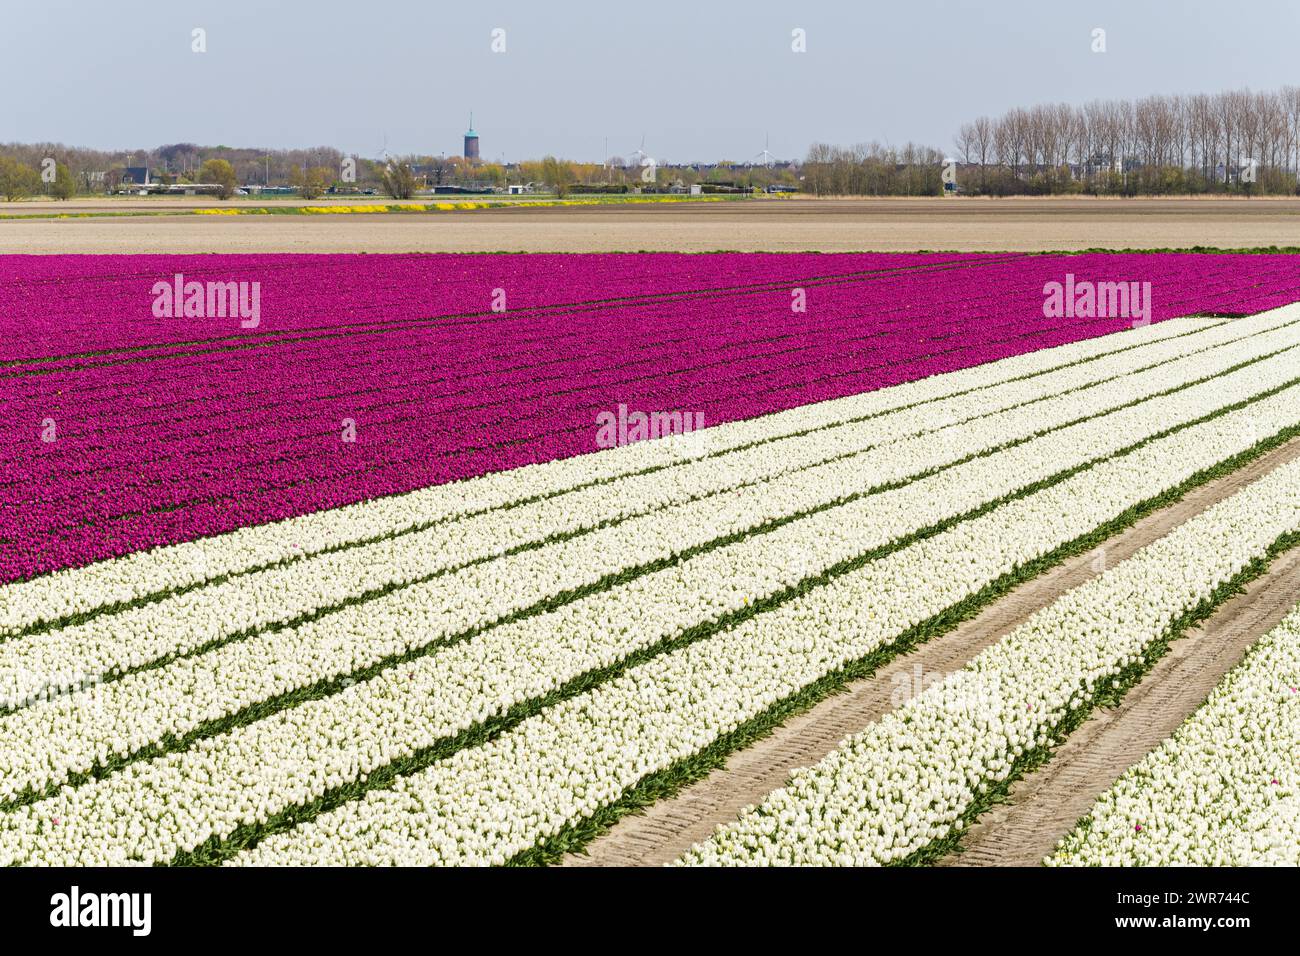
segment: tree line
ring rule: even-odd
[[[1135,100],[1099,100],[1080,107],[1062,104],[1013,109],[996,118],[981,117],[960,127],[955,142],[960,160],[976,168],[975,188],[988,191],[1072,192],[1088,189],[1104,192],[1137,193],[1257,192],[1295,193],[1300,163],[1300,87],[1288,86],[1274,92],[1227,91],[1215,94],[1151,96]]]
[[[938,195],[944,191],[943,170],[948,164],[962,193],[981,195],[1085,193],[1107,195],[1219,193],[1295,194],[1300,170],[1300,87],[1288,86],[1276,91],[1150,96],[1134,100],[1098,100],[1079,106],[1063,103],[1013,108],[996,117],[983,116],[959,126],[952,153],[910,142],[899,149],[874,142],[847,147],[814,142],[802,163],[771,168],[722,162],[703,168],[663,165],[653,172],[652,187],[727,182],[750,189],[785,184],[818,195]],[[403,199],[428,186],[500,187],[510,183],[540,183],[561,194],[575,188],[620,190],[645,185],[645,170],[613,156],[604,164],[578,163],[553,157],[506,166],[456,157],[408,156],[371,160],[353,157],[348,177],[342,175],[346,154],[329,146],[286,151],[173,144],[145,150],[111,152],[40,143],[0,145],[0,196],[10,199],[41,193],[57,198],[116,189],[127,166],[145,166],[163,183],[213,183],[218,172],[224,195],[240,184],[292,185],[304,198],[314,198],[331,187],[372,188]]]
[[[1064,103],[1013,108],[996,117],[983,116],[961,125],[954,139],[955,155],[911,144],[899,150],[872,144],[846,148],[814,143],[802,168],[806,191],[822,194],[907,195],[942,193],[940,171],[945,160],[955,159],[958,185],[963,193],[992,195],[1085,193],[1120,195],[1217,193],[1296,194],[1300,159],[1300,86],[1267,92],[1227,91],[1215,94],[1156,95],[1134,100],[1098,100],[1079,106]]]
[[[550,156],[507,165],[455,156],[403,155],[374,160],[349,156],[328,146],[305,150],[264,150],[173,144],[147,150],[108,152],[49,143],[0,145],[0,197],[11,200],[42,194],[61,200],[75,195],[113,192],[122,187],[128,167],[148,167],[152,182],[173,185],[201,184],[218,186],[217,196],[228,198],[242,184],[293,188],[302,198],[313,199],[334,188],[347,192],[371,190],[405,200],[430,187],[501,188],[512,183],[539,185],[562,196],[570,192],[623,192],[635,188],[662,189],[670,186],[721,185],[760,189],[773,184],[797,186],[796,169],[786,165],[773,168],[723,161],[698,169],[687,166],[659,166],[649,171],[614,155],[605,163],[586,163]],[[42,178],[41,169],[58,169],[56,178]]]
[[[14,143],[0,144],[0,196],[10,200],[43,194],[58,198],[114,191],[121,186],[127,167],[144,167],[150,170],[151,181],[169,184],[205,183],[219,186],[219,195],[230,196],[238,185],[251,183],[281,185],[303,182],[307,193],[318,194],[339,177],[344,153],[331,147],[284,150],[268,150],[219,146],[210,147],[187,143],[169,144],[150,149],[106,151],[46,142],[30,144]],[[58,171],[53,180],[40,174],[46,167]],[[377,173],[370,178],[378,182]]]

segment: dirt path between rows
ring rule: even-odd
[[[1249,585],[1246,592],[1227,601],[1204,625],[1177,641],[1140,684],[1128,692],[1118,708],[1096,714],[1076,730],[1046,765],[1013,785],[1006,803],[989,810],[965,837],[962,850],[940,861],[942,865],[973,866],[1036,866],[1124,771],[1169,737],[1258,639],[1278,624],[1300,600],[1300,553],[1293,551],[1277,559],[1267,573]]]
[[[779,727],[772,735],[731,756],[725,765],[671,799],[656,804],[642,814],[624,817],[609,831],[589,844],[585,854],[569,854],[559,865],[645,866],[666,864],[787,781],[791,770],[818,762],[846,736],[857,732],[946,674],[960,667],[1038,610],[1159,537],[1283,463],[1300,458],[1299,437],[1232,474],[1192,491],[1176,504],[1150,516],[1091,553],[1072,559],[1020,586],[972,620],[905,655]],[[1206,673],[1222,673],[1215,663],[1200,661],[1205,654],[1214,655],[1213,645],[1184,640],[1166,660],[1188,659],[1188,667],[1207,667]],[[1097,793],[1113,780],[1118,771],[1101,784],[1088,782],[1082,808],[1053,811],[1065,822],[1051,832],[1048,847],[1090,806]],[[1019,856],[1036,863],[1046,851],[1038,852],[1030,822],[1022,831],[1010,815],[1008,835],[1021,834]],[[1217,676],[1202,691],[1197,683],[1186,706],[1180,696],[1163,710],[1167,718],[1183,707],[1174,724],[1204,698]],[[990,862],[1000,838],[972,834],[985,849],[967,854],[966,863]],[[1263,615],[1284,597],[1285,586],[1268,588],[1272,573],[1251,592],[1268,596],[1260,608]],[[1045,790],[1044,808],[1063,801]],[[1058,757],[1043,768],[1074,766]],[[1060,787],[1080,786],[1064,775]],[[1117,737],[1114,760],[1122,760]],[[1300,590],[1291,588],[1292,604]]]

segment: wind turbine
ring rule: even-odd
[[[770,145],[770,137],[765,133],[765,147],[760,153],[756,154],[755,158],[761,158],[761,164],[770,169],[774,164],[774,158],[767,147]]]
[[[380,153],[385,165],[387,165],[389,156],[387,148],[387,136],[386,131],[383,134],[383,140]]]
[[[644,149],[645,137],[643,133],[640,147],[632,155],[636,158],[633,165],[638,167],[646,165],[645,160],[649,157]]]

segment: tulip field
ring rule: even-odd
[[[1286,451],[1300,434],[1300,259],[1282,254],[709,254],[0,256],[0,863],[41,865],[512,865],[560,863],[613,837],[637,814],[710,782],[710,773],[835,692],[928,644],[1045,574],[1252,463]],[[680,865],[924,865],[953,855],[993,802],[1146,677],[1171,647],[1300,544],[1300,459],[1283,461],[1017,621],[989,645],[738,812],[726,812],[669,854]],[[1038,859],[1054,865],[1300,863],[1300,608],[1275,624],[1165,742],[1096,791],[1095,805]],[[1145,315],[1045,310],[1046,286],[1080,282],[1150,283]],[[257,315],[212,314],[188,284],[256,291]]]

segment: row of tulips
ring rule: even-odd
[[[1290,546],[1300,532],[1300,462],[1291,462],[1188,522],[1092,581],[1064,595],[973,661],[848,740],[813,768],[796,772],[789,783],[687,854],[682,862],[699,865],[794,864],[877,864],[903,861],[962,830],[975,817],[984,796],[1005,784],[1034,756],[1057,745],[1071,724],[1144,671],[1196,610],[1210,607],[1230,594],[1232,583],[1284,541]],[[1295,730],[1295,708],[1280,708],[1276,692],[1266,706],[1279,731]],[[1206,801],[1194,797],[1180,809],[1193,842]]]
[[[130,495],[178,479],[183,467],[216,468],[229,456],[233,445],[264,456],[250,462],[263,472],[276,463],[301,461],[310,451],[338,437],[334,425],[339,414],[350,414],[389,445],[418,433],[421,416],[455,420],[464,433],[455,439],[470,447],[549,437],[551,432],[537,427],[566,407],[582,407],[594,393],[622,390],[637,397],[637,408],[664,408],[658,401],[666,385],[646,381],[662,373],[661,363],[655,358],[614,364],[593,360],[593,367],[548,374],[527,383],[496,382],[493,390],[457,382],[438,386],[424,370],[386,385],[303,401],[277,415],[259,413],[258,421],[232,432],[231,419],[243,416],[222,397],[205,401],[206,422],[190,418],[180,425],[164,424],[168,434],[133,434],[129,424],[92,437],[65,427],[60,443],[36,457],[17,439],[14,452],[25,452],[10,470],[7,483],[61,481],[50,502],[66,504],[88,490],[100,490],[110,477],[120,478],[124,486],[99,506],[109,513],[143,503]],[[880,366],[903,365],[967,347],[959,333],[897,347],[886,356],[872,357],[866,348],[832,357],[823,348],[780,341],[752,343],[753,350],[736,352],[720,343],[694,366],[671,372],[671,388],[709,386],[708,399],[713,405],[732,397],[743,379],[761,380],[797,373],[816,363],[822,377],[833,377],[847,370],[859,375]],[[103,454],[80,466],[67,459],[99,450]],[[445,456],[451,452],[444,437],[429,446]],[[1001,343],[998,330],[990,328],[985,345]],[[1021,334],[1018,327],[999,334],[1015,337]],[[382,376],[382,369],[370,369],[368,378]],[[121,474],[125,462],[139,470]],[[30,414],[40,413],[39,401]],[[577,387],[569,374],[580,377]],[[590,432],[590,420],[581,425]]]
[[[1121,374],[1135,372],[1201,349],[1234,342],[1292,320],[1289,312],[1282,311],[1232,324],[1205,324],[1200,320],[1180,320],[1019,356],[894,387],[712,427],[701,435],[630,445],[575,458],[557,460],[237,531],[204,540],[174,545],[8,585],[0,590],[0,635],[11,635],[74,616],[85,617],[107,608],[142,601],[224,577],[403,534],[490,511],[548,499],[571,501],[571,496],[605,484],[620,494],[627,486],[613,483],[643,475],[671,476],[670,470],[694,458],[736,455],[754,449],[766,462],[754,476],[776,476],[790,470],[766,452],[784,439],[832,433],[840,426],[862,423],[877,425],[897,438],[910,433],[907,421],[932,426],[994,411]],[[707,435],[707,448],[695,447]],[[681,483],[671,477],[670,490]]]
[[[90,356],[116,348],[162,348],[177,342],[209,340],[227,331],[204,319],[159,319],[151,314],[149,290],[158,278],[182,275],[196,281],[260,281],[264,311],[277,319],[256,329],[258,335],[421,316],[454,316],[484,313],[491,288],[506,287],[513,308],[547,308],[585,301],[615,301],[768,285],[797,286],[803,281],[911,271],[932,267],[965,267],[989,261],[1026,261],[1024,256],[964,254],[725,255],[494,255],[312,255],[82,256],[4,257],[0,262],[0,329],[25,335],[5,335],[0,361],[9,362],[64,356]],[[1041,284],[1072,272],[1081,277],[1147,279],[1166,291],[1171,309],[1158,318],[1193,311],[1181,307],[1195,297],[1206,311],[1263,310],[1285,302],[1271,298],[1296,275],[1286,256],[1120,255],[1035,256],[1043,265],[1025,283],[1041,304]],[[1200,288],[1179,289],[1177,281],[1193,274]]]
[[[227,331],[202,319],[158,319],[151,315],[149,291],[155,281],[179,273],[195,281],[261,281],[264,313],[278,317],[255,330],[262,335],[276,328],[299,330],[421,316],[450,316],[485,312],[492,287],[507,287],[513,308],[537,308],[593,300],[612,300],[688,292],[703,288],[736,288],[772,283],[795,283],[809,276],[830,276],[960,261],[978,256],[861,254],[852,256],[536,255],[416,255],[227,255],[15,256],[0,258],[0,327],[9,332],[23,327],[28,336],[5,335],[0,361],[93,353],[107,349],[158,347],[181,341],[208,339]],[[107,322],[130,314],[137,318],[132,323]],[[37,327],[31,325],[32,316],[45,316]]]
[[[13,339],[44,351],[17,353],[0,368],[0,397],[19,412],[0,426],[0,514],[8,531],[0,580],[15,580],[142,549],[593,450],[595,414],[625,404],[636,408],[697,411],[710,423],[728,422],[869,390],[1124,328],[1126,318],[1042,320],[1042,285],[1068,272],[1149,278],[1160,288],[1154,319],[1210,309],[1232,290],[1249,286],[1252,307],[1284,302],[1299,280],[1284,259],[1179,257],[779,256],[685,261],[666,256],[663,276],[624,257],[552,257],[557,282],[533,259],[431,257],[339,263],[330,275],[321,260],[276,257],[104,262],[100,276],[85,259],[74,264],[92,288],[79,286],[71,264],[0,262],[0,281],[12,288],[0,325],[41,315],[39,332]],[[286,280],[278,307],[268,286],[262,308],[294,317],[277,327],[269,319],[245,339],[183,322],[167,338],[156,324],[120,322],[130,292],[164,264],[168,274],[192,267],[207,277],[224,269]],[[454,288],[410,291],[397,276],[436,274],[441,262]],[[504,314],[488,311],[493,288],[511,289],[517,277],[523,291]],[[380,304],[369,319],[350,305],[364,289]],[[807,287],[807,312],[792,312],[791,291]],[[340,440],[343,420],[356,422],[358,441]],[[65,314],[77,302],[89,303],[90,320]]]
[[[1064,839],[1047,865],[1155,866],[1159,865],[1239,866],[1300,864],[1300,606],[1264,637],[1238,666],[1227,675],[1205,703],[1166,742],[1125,773],[1100,799],[1082,823]]]
[[[1022,469],[977,479],[967,473],[991,468],[988,459],[976,461],[947,478],[996,496],[1078,462],[1068,455],[1057,459],[1052,448],[1101,454],[1287,382],[1295,368],[1290,350],[1300,346],[1300,321],[1276,315],[1262,325],[1275,327],[1214,346],[1202,340],[1222,338],[1224,329],[1169,343],[1154,355],[1129,353],[963,398],[961,410],[940,403],[772,441],[664,470],[634,475],[546,500],[536,501],[321,554],[62,628],[0,648],[0,708],[24,702],[23,675],[50,673],[57,667],[96,676],[118,673],[237,634],[279,627],[298,618],[361,601],[361,597],[428,582],[416,593],[438,606],[463,606],[462,595],[476,594],[478,617],[456,620],[460,628],[482,625],[564,591],[591,586],[601,579],[700,548],[722,535],[733,537],[886,486],[891,486],[1048,430],[1065,429],[1013,453],[1029,460]],[[1197,348],[1127,375],[1111,373],[1169,350]],[[357,613],[382,613],[382,603],[410,606],[416,595],[402,590],[373,605],[358,606]],[[1080,375],[1099,376],[1098,384],[1077,385]],[[1063,393],[1055,392],[1064,377],[1077,383]]]
[[[950,344],[921,341],[902,344],[875,358],[861,351],[826,354],[831,345],[801,346],[768,345],[764,355],[708,357],[691,369],[667,373],[651,370],[601,372],[578,386],[554,383],[549,394],[516,396],[508,389],[491,392],[489,401],[471,395],[440,408],[418,393],[363,406],[335,399],[305,421],[261,415],[262,425],[246,428],[235,414],[218,436],[198,434],[170,443],[150,444],[136,456],[128,445],[85,457],[83,472],[62,474],[41,462],[54,449],[81,452],[80,440],[63,426],[57,441],[42,445],[30,434],[40,453],[8,467],[10,475],[0,492],[0,512],[13,532],[15,561],[57,561],[55,556],[79,545],[118,542],[118,548],[137,548],[136,529],[147,528],[166,539],[177,526],[203,529],[210,518],[245,523],[345,502],[363,488],[366,497],[408,489],[416,476],[423,485],[594,449],[596,415],[621,404],[650,409],[684,409],[714,423],[745,409],[760,413],[768,395],[789,395],[819,381],[858,391],[881,384],[880,375],[898,376],[941,367],[931,363],[971,357],[997,357],[987,349],[1025,347],[1023,331],[976,343],[959,336]],[[341,422],[355,422],[360,438],[349,444],[338,429]],[[1052,329],[1032,328],[1035,345],[1051,344]],[[55,408],[42,420],[57,424],[63,415]],[[31,488],[51,489],[33,500]],[[262,511],[272,501],[278,510]]]
[[[1219,420],[1163,439],[902,549],[696,642],[652,658],[587,692],[564,698],[477,747],[463,749],[397,778],[371,787],[341,787],[320,804],[325,812],[291,826],[312,813],[276,813],[213,845],[214,856],[255,842],[239,861],[250,863],[500,863],[579,844],[596,823],[638,803],[639,786],[658,794],[665,782],[689,776],[695,761],[709,759],[710,749],[742,743],[789,703],[857,662],[877,658],[896,642],[942,632],[954,612],[1001,582],[1010,586],[1025,565],[1113,519],[1162,487],[1177,484],[1241,446],[1239,421]],[[1270,414],[1295,423],[1294,394],[1274,402]],[[162,810],[169,831],[190,826],[169,806]],[[337,752],[312,772],[327,775],[342,762]],[[309,760],[308,746],[292,745],[295,761]],[[274,774],[297,774],[276,758]],[[190,783],[181,787],[193,799],[203,799]],[[78,813],[92,809],[88,798],[76,805]]]

